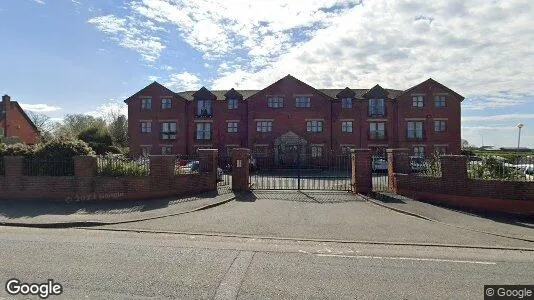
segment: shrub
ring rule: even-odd
[[[114,150],[109,150],[112,145],[112,138],[108,131],[104,128],[95,127],[91,127],[84,130],[78,134],[78,138],[83,141],[87,143],[97,154],[102,155]]]
[[[88,144],[83,141],[79,140],[69,139],[54,139],[50,141],[45,143],[38,146],[35,152],[35,156],[40,158],[55,159],[59,159],[72,158],[75,156],[88,155],[92,155],[95,153]]]
[[[35,148],[34,146],[18,143],[16,144],[7,145],[5,144],[0,144],[0,156],[24,156],[26,157],[33,156],[35,152]]]
[[[123,150],[120,147],[116,146],[111,146],[106,149],[106,155],[107,153],[116,154],[123,154]]]

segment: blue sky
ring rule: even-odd
[[[0,3],[0,93],[10,95],[27,109],[44,113],[58,120],[67,113],[99,114],[114,108],[123,108],[121,101],[155,79],[176,91],[205,87],[221,89],[239,88],[260,89],[289,73],[318,88],[369,88],[378,83],[387,88],[406,89],[431,77],[450,87],[466,97],[462,107],[462,136],[471,143],[501,146],[515,146],[517,142],[517,123],[523,122],[522,145],[534,148],[534,54],[532,47],[534,40],[534,4],[529,0],[489,1],[468,0],[408,1],[368,0],[253,1],[239,0],[216,1],[212,0],[185,1],[173,0],[98,1],[78,0],[5,0]]]

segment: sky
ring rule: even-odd
[[[1,0],[0,5],[0,94],[9,94],[26,109],[45,114],[58,121],[66,114],[81,113],[100,115],[111,109],[124,109],[123,100],[155,80],[175,91],[194,90],[204,86],[210,89],[260,89],[289,74],[317,88],[370,88],[376,84],[393,89],[407,89],[431,77],[466,97],[462,104],[462,138],[475,145],[517,146],[518,132],[517,123],[523,123],[521,146],[534,147],[534,0],[408,0],[404,1],[376,0],[275,0],[265,1],[227,0],[223,1],[137,0],[132,1],[90,0]]]

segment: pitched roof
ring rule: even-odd
[[[170,94],[175,94],[175,93],[166,87],[156,81],[155,81],[150,84],[146,86],[142,89],[137,92],[126,99],[123,101],[126,103],[128,103],[131,99],[140,94],[145,90],[151,88],[158,88],[163,90],[169,93]]]
[[[39,132],[38,128],[36,126],[26,113],[22,108],[17,101],[10,101],[10,104],[18,109],[19,111],[22,115],[27,121],[30,125],[32,127],[38,132]],[[5,115],[3,113],[5,109],[1,102],[0,103],[0,120],[4,119],[5,117]]]
[[[411,92],[412,90],[425,83],[430,82],[437,85],[446,90],[452,93],[460,99],[460,101],[462,101],[466,98],[461,95],[444,85],[431,78],[429,78],[423,82],[416,85],[402,92],[399,96]]]

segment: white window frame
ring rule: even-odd
[[[152,146],[140,146],[141,150],[141,155],[144,156],[149,156],[151,153]]]
[[[314,158],[319,158],[323,157],[324,147],[323,145],[312,145],[310,146],[311,152],[311,157]]]
[[[161,109],[171,109],[172,107],[172,99],[168,98],[162,98],[161,101]]]
[[[196,122],[196,127],[195,134],[196,140],[211,140],[212,130],[212,123],[210,122]]]
[[[164,145],[162,146],[161,147],[161,155],[172,155],[173,153],[173,146],[171,145]]]
[[[343,154],[350,154],[352,149],[355,149],[356,148],[355,145],[339,145],[341,146],[341,150]]]
[[[177,130],[177,126],[176,122],[161,122],[161,127],[160,125],[162,139],[176,139]]]
[[[341,131],[345,133],[353,133],[353,121],[342,121],[341,127]]]
[[[300,108],[310,108],[311,106],[311,101],[310,97],[306,96],[297,96],[295,99],[295,107]]]
[[[151,110],[152,108],[152,98],[141,98],[141,109],[144,110]]]
[[[423,139],[424,135],[424,121],[408,121],[407,124],[407,138],[410,139]]]
[[[197,104],[196,115],[199,116],[203,116],[202,110],[206,109],[206,116],[211,116],[213,112],[213,105],[212,100],[203,99],[199,99],[198,101],[197,99]]]
[[[144,121],[142,121],[140,122],[141,126],[141,133],[151,133],[151,126],[152,122]]]
[[[306,128],[307,132],[315,133],[319,133],[323,132],[324,126],[324,121],[322,120],[310,120],[306,121]]]
[[[445,132],[446,132],[447,124],[446,120],[434,120],[434,132],[440,133]]]
[[[412,98],[412,107],[415,107],[420,108],[424,107],[424,96],[422,95],[413,95]]]
[[[368,116],[384,116],[385,114],[385,101],[383,98],[379,98],[375,99],[373,98],[369,100]]]
[[[385,137],[386,123],[384,122],[370,122],[369,125],[369,133],[371,138],[376,139],[384,139]],[[373,134],[375,135],[373,138]]]
[[[424,158],[425,156],[425,146],[413,146],[413,155],[417,157],[420,157]]]
[[[238,131],[238,122],[227,122],[227,132],[230,133],[237,133]]]
[[[447,154],[448,148],[448,146],[440,145],[435,145],[434,148],[434,153],[438,156]]]
[[[237,109],[239,105],[238,103],[238,99],[236,98],[231,98],[227,100],[228,102],[228,109],[230,110]]]
[[[268,102],[268,107],[271,108],[283,108],[284,106],[284,98],[281,96],[269,96],[267,100]]]
[[[446,107],[446,97],[443,95],[436,95],[434,100],[435,106],[436,107]]]
[[[342,109],[351,109],[353,104],[352,102],[353,98],[349,97],[346,97],[341,99],[342,101]]]
[[[256,124],[256,131],[259,132],[265,133],[268,132],[272,132],[272,128],[273,122],[271,121],[257,121]]]

